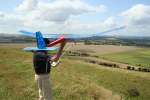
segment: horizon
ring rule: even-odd
[[[109,37],[120,38],[124,37],[123,38],[129,37],[133,38],[131,37],[136,38],[141,38],[139,37],[144,38],[142,37],[147,38],[149,38],[150,36],[149,34],[149,36],[145,36],[135,35],[102,35],[100,36],[92,36],[95,37],[103,37],[101,38],[105,37]],[[30,36],[26,36],[22,34],[12,33],[0,33],[0,37],[3,36],[21,36],[28,37]],[[31,38],[32,38],[32,37],[31,36]]]

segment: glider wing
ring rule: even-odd
[[[43,38],[51,38],[56,39],[61,36],[63,35],[66,39],[76,39],[80,38],[78,39],[83,38],[87,38],[95,36],[101,36],[106,34],[104,33],[107,33],[120,30],[125,28],[125,26],[120,26],[122,27],[119,27],[108,30],[94,34],[85,34],[87,35],[83,34],[43,34]],[[27,36],[36,37],[36,33],[30,32],[24,30],[20,30],[22,31],[18,31],[20,32]]]
[[[37,47],[27,47],[22,50],[27,51],[54,51],[59,49],[56,47],[48,47],[41,49],[40,49]]]

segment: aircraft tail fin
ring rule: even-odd
[[[46,48],[46,45],[43,37],[40,31],[38,32],[36,32],[36,36],[37,46],[39,49],[43,49]]]

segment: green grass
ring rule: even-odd
[[[129,73],[128,72],[126,73],[119,70],[120,71],[113,70],[115,69],[110,70],[103,68],[98,68],[101,66],[97,66],[92,64],[87,65],[87,64],[80,61],[74,61],[74,64],[77,63],[78,63],[78,65],[67,68],[70,70],[74,70],[75,76],[81,76],[86,78],[99,86],[103,86],[108,89],[113,90],[114,93],[118,93],[125,96],[126,99],[128,96],[128,92],[127,91],[133,88],[137,88],[140,92],[141,96],[135,98],[131,98],[129,97],[132,100],[149,100],[150,94],[149,95],[150,91],[148,88],[150,87],[150,77],[146,78],[140,77],[139,73],[135,72]],[[70,64],[67,64],[71,66],[73,64],[71,61]],[[148,73],[147,75],[149,75]]]
[[[35,96],[37,94],[34,91],[34,83],[30,81],[33,80],[33,74],[30,69],[31,67],[31,66],[30,62],[25,62],[28,60],[25,58],[29,58],[31,56],[27,54],[25,54],[22,52],[17,52],[21,50],[18,48],[10,48],[12,49],[5,48],[1,48],[0,51],[0,58],[1,56],[0,63],[0,67],[1,72],[0,75],[0,87],[2,87],[0,91],[0,96],[1,100],[30,100],[30,98]]]
[[[100,55],[100,57],[104,57],[104,58],[109,60],[123,63],[127,63],[128,64],[141,66],[145,67],[149,67],[150,69],[150,49],[138,49],[140,50],[136,50],[124,52],[110,54]]]
[[[53,96],[54,100],[100,100],[98,99],[105,100],[110,100],[109,98],[113,98],[112,100],[119,100],[118,97],[119,99],[122,95],[124,98],[128,98],[128,100],[149,100],[150,96],[150,74],[148,73],[134,72],[130,72],[117,69],[107,69],[104,67],[99,66],[91,64],[88,64],[81,61],[66,58],[62,58],[62,63],[58,66],[60,67],[53,68],[51,73],[51,77],[53,89]],[[0,72],[1,70],[0,77],[0,96],[1,100],[36,100],[38,96],[37,89],[34,80],[34,72],[32,66],[32,53],[27,53],[22,51],[20,47],[11,47],[11,49],[6,47],[1,47],[0,50]],[[126,91],[133,88],[137,88],[140,93],[140,96],[136,97],[129,97],[128,92]]]

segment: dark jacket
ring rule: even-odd
[[[48,56],[46,52],[36,52],[35,54],[34,52],[33,59],[33,63],[36,75],[37,74],[46,74],[50,73],[51,67],[50,60],[50,56]]]

